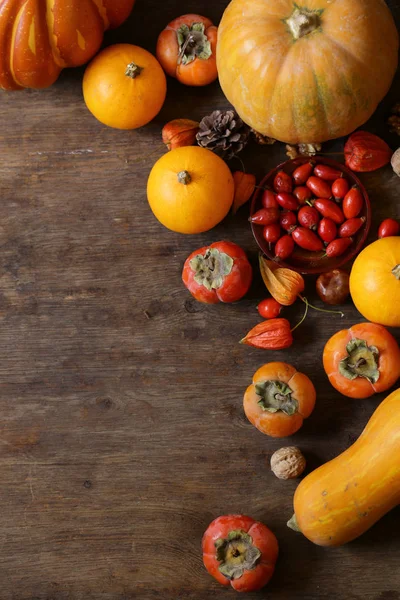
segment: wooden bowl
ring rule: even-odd
[[[285,261],[279,260],[279,264],[303,274],[319,274],[342,266],[356,257],[365,244],[371,224],[371,207],[368,195],[363,185],[355,174],[346,166],[333,160],[320,156],[313,157],[300,157],[286,161],[270,171],[260,184],[259,188],[273,188],[273,182],[277,172],[282,170],[291,175],[296,168],[310,161],[320,164],[328,165],[337,169],[343,173],[344,177],[348,179],[350,187],[357,185],[360,189],[365,203],[359,215],[365,217],[365,223],[353,237],[353,243],[343,255],[335,258],[324,257],[324,252],[313,252],[301,249],[297,245],[291,257]],[[263,237],[263,227],[252,223],[251,226],[254,237],[260,249],[270,260],[274,259],[275,254]],[[264,189],[257,189],[253,197],[250,210],[251,216],[262,207],[261,201]]]

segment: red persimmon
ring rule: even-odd
[[[240,300],[247,292],[250,287],[252,279],[252,268],[244,251],[234,243],[226,241],[222,241],[200,248],[192,253],[185,262],[182,274],[182,281],[194,298],[200,302],[211,304],[222,302],[230,303]]]
[[[264,524],[244,515],[226,515],[215,519],[209,526],[203,536],[202,542],[203,560],[206,569],[218,582],[239,592],[250,592],[258,590],[265,586],[273,575],[279,551],[277,539],[273,533]]]

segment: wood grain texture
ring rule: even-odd
[[[212,519],[226,512],[243,512],[264,521],[278,536],[281,552],[276,574],[266,590],[246,597],[285,600],[400,600],[399,509],[393,511],[363,537],[341,549],[319,549],[287,529],[296,482],[280,482],[270,472],[267,459],[283,443],[263,436],[246,421],[242,408],[242,395],[255,370],[265,362],[283,358],[313,378],[318,392],[317,408],[300,432],[288,441],[302,448],[311,469],[337,455],[355,440],[383,396],[355,402],[340,396],[328,384],[320,362],[324,343],[333,333],[362,319],[350,302],[345,307],[346,318],[310,313],[289,351],[270,353],[241,346],[237,343],[259,319],[255,306],[266,294],[258,275],[247,298],[237,305],[205,307],[194,302],[181,283],[181,268],[188,253],[205,244],[225,237],[244,246],[256,267],[257,250],[247,223],[246,208],[207,234],[185,237],[165,230],[150,213],[145,194],[147,176],[154,160],[163,153],[160,129],[170,118],[185,117],[198,119],[218,107],[228,107],[217,83],[204,89],[188,89],[170,80],[167,104],[153,124],[133,133],[104,128],[85,110],[81,90],[82,69],[63,72],[57,84],[49,90],[2,94],[0,188],[0,428],[0,600],[217,600],[234,594],[219,587],[203,569],[200,550],[201,535]],[[132,17],[120,30],[107,34],[106,43],[132,42],[154,51],[157,35],[168,21],[182,12],[199,12],[219,21],[228,0],[189,0],[183,5],[176,1],[138,0]],[[399,181],[389,167],[362,177],[370,193],[374,218],[371,241],[382,217],[400,217]],[[242,155],[247,168],[260,178],[285,157],[284,145],[248,148]],[[398,81],[367,127],[397,148],[398,138],[388,133],[384,121],[400,90]],[[298,304],[284,312],[293,324],[301,316],[304,307]],[[314,293],[314,281],[310,279],[307,295],[321,306]],[[325,145],[326,152],[341,150],[341,141]],[[393,0],[391,6],[399,23],[400,3]]]

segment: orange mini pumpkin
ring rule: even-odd
[[[120,129],[135,129],[143,126],[150,122],[162,108],[166,95],[166,77],[156,58],[146,50],[130,44],[116,44],[105,49],[94,58],[85,71],[83,82],[83,90],[85,103],[90,111],[99,121],[108,126]]]
[[[0,0],[0,88],[8,90],[16,90],[24,88],[46,88],[55,82],[63,68],[79,66],[89,61],[100,48],[105,30],[117,27],[125,21],[131,12],[135,0]]]
[[[202,86],[207,85],[216,80],[218,75],[216,63],[217,29],[210,19],[196,14],[187,14],[172,21],[161,33],[158,39],[156,53],[157,57],[167,74],[177,79],[183,84],[191,86]]]
[[[314,408],[316,399],[316,391],[311,381],[306,375],[299,372],[291,365],[281,362],[271,362],[258,369],[253,377],[253,383],[247,389],[244,396],[244,410],[248,419],[258,430],[267,435],[280,438],[290,436],[300,429],[303,424],[304,419],[310,416]]]
[[[147,192],[149,204],[156,218],[166,227],[176,232],[190,234],[205,232],[217,225],[228,213],[232,205],[234,194],[234,184],[231,172],[225,162],[210,150],[194,146],[186,146],[171,151],[163,155],[155,164],[148,179]]]
[[[396,340],[383,326],[373,323],[360,323],[347,330],[340,331],[330,338],[324,349],[323,356],[323,365],[330,382],[334,388],[344,395],[353,398],[361,399],[370,397],[375,393],[386,391],[395,383],[400,376],[400,350]]]

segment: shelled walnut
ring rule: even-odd
[[[301,451],[296,447],[283,447],[275,452],[272,456],[270,463],[272,472],[280,479],[285,480],[299,477],[304,472],[306,465],[306,461]]]

